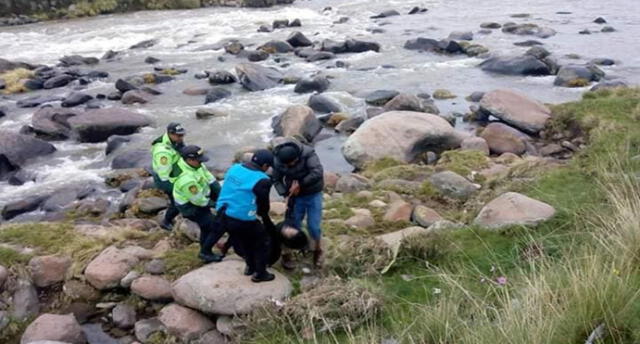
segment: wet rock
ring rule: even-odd
[[[609,33],[617,31],[616,30],[616,29],[610,26],[606,26],[602,28],[601,32],[605,33]]]
[[[305,138],[308,142],[312,142],[315,137],[319,134],[322,128],[320,121],[316,117],[312,109],[306,106],[300,105],[296,105],[290,107],[282,114],[273,118],[272,123],[272,127],[276,136],[289,137],[295,136],[297,135]]]
[[[301,20],[297,18],[296,18],[289,23],[288,27],[301,27],[302,25]]]
[[[156,96],[162,94],[162,92],[154,88],[147,86],[145,86],[141,88],[141,92],[142,91],[147,94]]]
[[[100,60],[94,57],[85,57],[78,55],[72,55],[70,56],[65,56],[58,61],[60,61],[59,65],[65,67],[75,66],[80,65],[91,65],[98,64]]]
[[[210,83],[214,85],[236,83],[237,79],[232,73],[225,71],[217,71],[208,74],[209,83]]]
[[[495,229],[508,226],[517,225],[534,226],[549,219],[555,215],[555,209],[550,205],[515,192],[507,192],[485,205],[474,221],[474,224],[484,227]]]
[[[473,40],[473,33],[470,31],[455,31],[451,33],[450,33],[448,37],[449,39],[454,40],[462,40],[469,41]]]
[[[229,42],[224,45],[224,48],[226,52],[233,55],[237,55],[241,53],[244,49],[244,45],[237,41],[231,41],[233,42]]]
[[[30,196],[20,200],[11,202],[4,205],[0,214],[4,220],[9,220],[14,218],[22,214],[28,213],[33,211],[39,208],[46,198],[42,196]]]
[[[316,92],[320,93],[326,91],[329,87],[330,84],[328,79],[323,76],[317,76],[312,79],[303,79],[299,81],[294,88],[294,92],[299,93],[305,93]]]
[[[215,328],[215,324],[205,316],[191,309],[176,304],[172,304],[163,308],[160,312],[158,318],[164,325],[170,334],[176,336],[186,342],[193,340],[201,336],[210,330]]]
[[[535,40],[527,40],[525,41],[515,42],[514,45],[517,46],[522,47],[526,47],[539,46],[544,44],[540,42]]]
[[[468,198],[480,188],[478,186],[470,182],[465,178],[451,171],[445,171],[432,175],[429,179],[432,185],[439,191],[446,196],[464,200]]]
[[[375,19],[386,18],[400,15],[400,13],[398,11],[394,10],[387,10],[375,15],[370,17],[370,18]]]
[[[37,107],[44,104],[60,101],[64,99],[63,97],[42,95],[43,96],[34,96],[19,100],[15,105],[19,108],[30,108]]]
[[[594,23],[601,24],[606,24],[607,22],[603,17],[599,17],[594,20]]]
[[[427,228],[435,223],[444,219],[439,213],[432,209],[428,207],[421,205],[417,205],[414,209],[411,217],[413,221],[422,227]]]
[[[67,85],[75,79],[76,78],[68,74],[62,74],[57,76],[56,76],[49,79],[44,82],[43,87],[45,89],[51,89],[56,88],[63,87]]]
[[[554,81],[554,86],[574,87],[578,86],[579,87],[588,85],[589,82],[601,80],[604,77],[605,73],[597,67],[593,65],[566,65],[561,67]]]
[[[365,121],[365,119],[359,116],[355,116],[346,119],[340,122],[335,128],[339,133],[349,135],[356,131]]]
[[[527,148],[527,143],[530,139],[527,135],[507,125],[500,123],[490,123],[483,131],[481,135],[487,142],[492,153],[496,154],[511,153],[520,155],[526,152]]]
[[[86,94],[77,92],[74,92],[65,98],[61,105],[63,107],[72,107],[80,105],[85,103],[94,98],[90,95]]]
[[[550,28],[546,27],[541,27],[535,24],[529,23],[518,24],[514,23],[507,23],[503,25],[502,30],[505,33],[513,34],[518,35],[534,35],[541,38],[548,38],[555,35],[556,31]]]
[[[608,58],[596,58],[592,60],[591,59],[591,64],[605,66],[610,66],[615,65],[615,60]]]
[[[326,96],[318,94],[315,94],[310,97],[308,102],[308,106],[318,113],[331,113],[340,112],[342,107],[330,98]]]
[[[488,29],[498,29],[502,27],[502,25],[498,23],[494,22],[485,22],[480,25],[481,28]]]
[[[292,46],[295,47],[306,47],[311,46],[313,45],[312,41],[307,38],[304,34],[298,31],[291,33],[291,35],[287,38],[287,42]]]
[[[514,91],[501,89],[503,90],[495,90],[485,94],[480,103],[480,110],[485,113],[489,114],[519,129],[532,134],[535,134],[542,130],[551,117],[551,110],[543,104]]]
[[[244,88],[250,91],[259,91],[274,87],[283,81],[283,77],[282,73],[275,69],[264,67],[256,64],[248,63],[243,63],[236,66],[236,73],[238,76],[240,82]]]
[[[149,318],[136,322],[135,327],[135,335],[138,340],[143,343],[147,343],[150,337],[156,333],[166,333],[166,328],[161,321],[156,318]]]
[[[590,91],[597,91],[603,89],[625,88],[629,86],[625,82],[618,80],[613,80],[611,81],[604,81],[597,84],[590,89]]]
[[[370,51],[379,52],[381,48],[379,43],[374,42],[370,42],[357,40],[353,39],[350,39],[345,42],[346,51],[344,52],[351,53],[360,53]]]
[[[246,56],[249,61],[252,62],[257,62],[266,60],[269,58],[269,54],[266,52],[262,50],[258,50],[254,51],[251,51],[247,52]]]
[[[135,279],[131,285],[131,292],[145,299],[152,301],[168,301],[173,299],[171,292],[171,284],[164,278],[156,276],[142,276],[141,278]]]
[[[528,55],[533,56],[536,58],[541,60],[551,55],[549,51],[542,47],[538,46],[535,46],[531,48],[524,54]]]
[[[40,341],[55,341],[72,344],[83,344],[87,342],[81,327],[76,320],[73,315],[42,314],[27,327],[21,338],[21,343],[24,344]]]
[[[120,108],[104,108],[102,109],[94,109],[85,111],[82,115],[69,118],[67,122],[78,141],[92,143],[106,141],[111,135],[129,135],[135,133],[141,128],[151,124],[150,119],[143,115]]]
[[[377,106],[382,106],[389,102],[392,99],[400,94],[398,91],[392,90],[378,90],[366,95],[365,102],[370,105]]]
[[[208,265],[193,271],[179,278],[173,285],[173,295],[177,302],[183,305],[208,313],[224,315],[248,314],[261,303],[268,300],[282,300],[290,295],[292,291],[291,283],[285,276],[275,271],[276,279],[270,282],[255,284],[243,274],[245,263],[239,260],[226,260],[220,263]],[[215,284],[217,288],[210,288]]]
[[[148,64],[155,64],[159,62],[161,62],[161,60],[157,58],[151,56],[147,56],[149,57],[146,57],[144,62]]]
[[[489,155],[490,151],[489,147],[486,140],[480,137],[468,137],[463,140],[461,144],[461,149],[466,150],[472,150],[481,152],[486,155]]]
[[[132,90],[136,90],[139,89],[135,85],[128,81],[122,79],[118,79],[115,84],[115,88],[122,93],[125,93]]]
[[[120,344],[120,342],[112,337],[103,330],[101,324],[87,324],[82,326],[82,330],[89,344]]]
[[[344,53],[347,51],[346,42],[341,42],[335,41],[328,39],[326,39],[322,41],[320,50],[323,51],[330,52],[336,54]]]
[[[64,281],[67,271],[70,267],[72,262],[69,257],[61,256],[52,255],[48,256],[40,256],[32,258],[29,262],[29,267],[32,279],[36,286],[41,288],[48,287],[54,284]]]
[[[151,166],[151,157],[148,150],[142,149],[133,150],[125,151],[115,156],[111,163],[111,168],[116,170],[121,169],[143,168],[147,168]]]
[[[273,31],[272,27],[270,27],[266,25],[261,25],[258,29],[257,31],[260,32],[265,33],[269,33]]]
[[[226,98],[231,97],[232,93],[226,89],[221,87],[216,87],[208,91],[205,100],[205,104],[213,103]]]
[[[286,53],[292,52],[294,49],[292,45],[287,42],[283,41],[272,40],[258,47],[258,49],[270,54],[281,53],[281,54]]]
[[[318,52],[311,55],[306,58],[307,62],[315,62],[323,60],[329,60],[335,58],[334,54],[330,52]]]
[[[89,263],[85,271],[85,277],[90,284],[99,290],[103,290],[117,287],[122,279],[139,261],[138,257],[126,250],[110,246],[101,253]]]
[[[413,7],[408,13],[410,15],[418,14],[420,13],[424,13],[428,11],[428,9],[424,8],[423,8],[416,6],[417,7]]]
[[[118,327],[118,328],[127,329],[133,328],[136,322],[136,312],[134,307],[128,304],[124,303],[120,303],[113,309],[111,314],[114,325]]]
[[[206,95],[210,88],[188,88],[184,90],[183,91],[182,93],[187,95],[194,96],[202,96]]]
[[[406,221],[406,222],[410,221],[411,215],[413,210],[413,206],[409,203],[403,200],[399,200],[390,204],[389,208],[386,212],[383,218],[384,221],[393,222]]]
[[[438,41],[434,39],[420,37],[418,38],[409,40],[405,43],[404,48],[410,50],[416,50],[430,52],[450,54],[460,54],[464,53],[464,48],[460,44],[453,40],[447,39]]]
[[[433,97],[434,99],[443,100],[448,99],[452,99],[458,97],[451,92],[451,91],[444,89],[439,89],[435,91],[434,90]]]
[[[481,92],[477,91],[475,92],[474,92],[466,98],[470,101],[475,102],[480,102],[484,96],[485,94],[485,92]]]
[[[274,29],[278,29],[285,28],[289,26],[289,21],[288,19],[285,19],[281,20],[274,20],[272,24],[272,28]]]
[[[151,47],[157,44],[158,42],[158,40],[154,39],[148,39],[150,40],[145,40],[131,46],[129,49],[146,49]]]
[[[438,114],[440,112],[435,105],[425,100],[413,95],[405,94],[401,93],[396,96],[384,105],[384,109],[386,112],[393,111],[404,111],[425,112],[434,114]]]
[[[552,74],[552,69],[547,64],[533,56],[529,55],[522,55],[524,56],[508,57],[493,57],[486,60],[479,65],[481,69],[485,71],[499,74],[512,75],[539,76],[548,75]]]
[[[117,101],[121,100],[122,96],[122,93],[118,91],[117,92],[113,92],[108,94],[107,97],[108,100]]]
[[[378,116],[365,122],[358,130],[348,138],[342,149],[343,155],[353,165],[362,169],[366,163],[386,157],[394,158],[399,161],[409,162],[413,161],[421,154],[430,150],[446,150],[459,147],[463,137],[444,119],[436,115],[417,112],[401,111],[391,111]],[[381,137],[389,138],[382,145],[380,141]]]
[[[204,109],[198,109],[196,112],[196,118],[201,120],[218,117],[225,117],[229,115],[225,113],[217,110],[206,108],[202,108]]]
[[[19,280],[16,288],[13,294],[13,307],[11,311],[11,316],[16,319],[23,321],[38,314],[40,310],[40,305],[36,289],[29,281],[23,280]]]
[[[128,105],[135,104],[145,104],[152,100],[151,99],[150,94],[140,90],[130,90],[132,91],[128,91],[123,94],[121,100],[122,104]]]

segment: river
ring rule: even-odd
[[[225,51],[201,51],[197,49],[229,38],[237,38],[246,46],[256,46],[272,39],[286,39],[292,31],[300,30],[314,41],[325,39],[343,40],[348,37],[379,42],[382,52],[339,55],[337,59],[350,63],[350,68],[325,68],[335,64],[335,60],[309,64],[291,54],[285,57],[287,74],[304,76],[322,70],[334,79],[327,95],[338,101],[349,114],[362,114],[366,108],[363,98],[368,92],[379,89],[393,89],[414,94],[433,91],[442,88],[452,91],[459,98],[435,102],[443,113],[466,112],[469,106],[464,97],[475,91],[486,91],[498,88],[512,88],[545,102],[554,103],[577,99],[586,90],[554,87],[553,77],[519,77],[490,75],[476,67],[482,60],[478,58],[420,53],[403,49],[405,40],[418,37],[445,38],[453,31],[478,31],[482,22],[530,22],[553,28],[559,33],[547,39],[510,35],[495,29],[490,35],[475,34],[474,42],[484,45],[494,54],[517,54],[529,49],[513,46],[514,42],[530,39],[539,39],[560,63],[583,63],[597,57],[614,58],[618,64],[603,68],[609,76],[619,76],[631,84],[640,84],[640,57],[637,38],[640,33],[640,1],[630,0],[603,1],[599,0],[482,0],[385,1],[381,0],[299,0],[292,6],[262,9],[213,8],[178,11],[150,11],[0,28],[0,57],[40,64],[54,64],[64,55],[102,56],[107,50],[125,50],[122,60],[102,63],[92,68],[110,72],[108,80],[91,83],[85,91],[93,94],[113,92],[113,82],[118,78],[152,71],[153,67],[143,61],[150,55],[163,61],[157,65],[185,68],[189,71],[174,81],[156,86],[164,94],[156,97],[150,103],[128,108],[153,117],[156,127],[144,129],[126,149],[148,147],[150,141],[161,133],[168,122],[179,121],[188,129],[187,142],[204,146],[220,166],[228,164],[235,150],[247,146],[263,146],[271,137],[270,119],[291,105],[307,103],[308,95],[296,95],[291,84],[260,92],[246,92],[238,85],[232,86],[233,97],[206,106],[226,112],[230,116],[203,121],[195,119],[195,111],[203,106],[204,96],[189,96],[181,93],[187,87],[207,87],[207,81],[194,79],[194,74],[203,70],[233,70],[239,59],[230,56],[224,63],[217,60]],[[109,162],[104,153],[105,144],[80,144],[70,142],[53,142],[58,150],[54,155],[34,162],[26,167],[37,175],[37,182],[15,187],[0,181],[0,205],[33,194],[50,192],[64,185],[97,182],[108,169]],[[351,170],[339,152],[345,137],[334,135],[316,145],[327,169],[339,172]],[[0,104],[9,108],[8,116],[0,118],[0,128],[16,131],[30,122],[33,109],[16,109],[15,102],[30,95],[17,95],[0,98]],[[274,20],[295,18],[302,20],[302,27],[277,30],[271,33],[258,33],[257,28]],[[601,15],[617,30],[611,33],[578,34],[582,29],[600,30],[602,26],[592,21]],[[158,45],[142,50],[126,50],[130,46],[146,39],[159,39]],[[397,9],[402,15],[374,21],[370,16],[389,9]],[[430,10],[425,14],[405,15],[414,6],[426,7]],[[65,95],[71,90],[62,87],[47,93]],[[515,13],[530,13],[529,18],[511,18]],[[567,59],[566,54],[579,54],[579,60]],[[262,64],[276,66],[282,65],[270,59]],[[460,121],[459,130],[473,130]],[[346,23],[334,24],[342,17],[350,17]],[[373,28],[384,29],[384,33],[373,33]]]

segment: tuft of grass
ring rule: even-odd
[[[387,245],[375,238],[369,237],[353,237],[342,237],[332,241],[330,246],[327,248],[326,261],[325,265],[327,269],[341,276],[369,276],[379,274],[393,259],[393,252]]]
[[[568,87],[585,87],[589,85],[590,83],[590,81],[584,78],[575,78],[577,79],[570,80],[567,84]]]
[[[382,170],[372,175],[373,181],[379,182],[383,180],[392,179],[397,179],[413,181],[421,181],[425,179],[433,173],[433,168],[429,166],[423,165],[417,165],[414,164],[410,165],[401,165],[389,167]]]
[[[383,170],[393,167],[403,165],[407,165],[404,163],[399,161],[392,158],[387,157],[373,161],[367,163],[362,174],[366,177],[371,178],[377,173]]]
[[[7,267],[11,267],[15,265],[24,265],[30,260],[31,256],[20,253],[10,248],[0,247],[0,265]]]
[[[171,250],[166,253],[164,257],[166,268],[165,275],[170,279],[175,279],[189,272],[202,266],[202,261],[198,258],[199,248],[198,244],[193,244],[186,247]]]
[[[33,77],[33,72],[27,69],[23,68],[17,68],[4,73],[0,73],[0,79],[4,80],[6,84],[5,89],[2,91],[6,94],[23,93],[30,91],[24,85],[22,81],[25,79],[29,79]]]
[[[450,151],[447,151],[442,154],[437,166],[440,169],[452,171],[460,175],[465,176],[470,175],[472,171],[478,171],[489,167],[489,158],[487,157],[481,152],[474,150],[454,150]]]

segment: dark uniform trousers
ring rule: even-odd
[[[249,269],[261,276],[266,274],[268,251],[269,251],[267,233],[262,223],[258,220],[250,221],[241,221],[224,215],[224,226],[230,234],[232,244],[237,253],[244,257]]]
[[[164,221],[167,223],[172,223],[173,221],[180,213],[176,206],[175,201],[173,197],[173,185],[168,181],[161,181],[154,172],[153,177],[156,187],[164,192],[168,197],[170,202],[165,214]]]
[[[213,247],[221,238],[225,234],[225,229],[222,224],[220,218],[213,215],[210,207],[199,207],[191,205],[187,206],[190,208],[188,212],[182,212],[184,217],[198,224],[200,231],[200,245],[201,253],[206,254],[211,254]]]

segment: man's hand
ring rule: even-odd
[[[298,181],[296,180],[294,180],[289,190],[289,196],[293,196],[294,197],[298,195],[300,191],[300,186]]]

